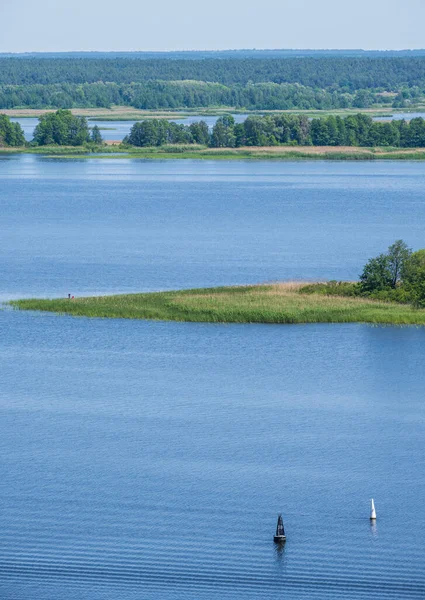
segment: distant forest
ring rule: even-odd
[[[425,57],[388,57],[306,56],[291,58],[215,58],[197,59],[81,58],[20,58],[0,57],[0,108],[32,107],[37,108],[108,107],[114,104],[150,109],[165,109],[228,106],[257,110],[278,109],[301,109],[366,108],[376,105],[389,104],[395,107],[403,107],[425,98]]]

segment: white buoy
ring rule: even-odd
[[[376,512],[375,508],[374,501],[375,500],[371,499],[371,507],[370,520],[374,521],[375,519],[376,521]]]

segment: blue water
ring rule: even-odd
[[[261,326],[94,320],[4,310],[0,311],[0,597],[26,600],[198,599],[284,598],[289,599],[425,598],[425,507],[424,444],[425,334],[422,328],[351,325]],[[425,180],[422,163],[305,163],[94,160],[68,161],[29,156],[0,158],[0,272],[1,298],[160,289],[308,277],[355,278],[365,259],[400,237],[416,248],[424,246]],[[283,512],[288,538],[285,549],[275,548],[272,537],[278,510]],[[379,517],[375,526],[369,524],[369,499],[374,496]]]
[[[375,120],[383,121],[396,120],[403,120],[409,121],[414,118],[425,118],[425,113],[423,112],[409,112],[405,113],[395,113],[390,115],[378,117],[375,118]]]

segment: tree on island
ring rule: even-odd
[[[94,125],[93,129],[92,127],[90,138],[91,136],[91,141],[95,144],[99,145],[103,143],[103,139],[99,128],[97,125]]]
[[[142,121],[135,123],[131,129],[130,134],[124,138],[123,143],[141,147],[160,146],[168,144],[189,144],[194,142],[190,129],[191,127],[160,119],[147,119]]]
[[[39,123],[35,129],[33,142],[38,146],[51,145],[78,146],[90,141],[90,137],[89,130],[86,118],[73,115],[70,110],[60,109],[54,113],[43,114],[39,119]]]
[[[206,122],[201,120],[202,121],[192,123],[189,127],[189,130],[195,144],[208,145],[210,140],[210,134],[208,126]]]
[[[232,115],[224,115],[217,120],[213,128],[211,139],[211,146],[216,148],[223,147],[235,147],[236,143],[236,139],[234,130],[235,128],[235,121]]]
[[[387,252],[369,260],[365,266],[363,272],[360,277],[361,287],[364,292],[370,292],[388,289],[395,289],[400,284],[405,269],[412,254],[412,252],[402,240],[398,240],[389,247]]]
[[[15,147],[25,146],[25,139],[23,131],[19,123],[15,123],[11,122],[9,117],[4,114],[0,114],[0,147],[4,146]]]
[[[389,247],[387,251],[369,260],[365,266],[358,282],[336,281],[330,281],[326,283],[316,283],[303,287],[304,293],[315,293],[333,296],[362,297],[387,302],[393,302],[412,305],[416,308],[425,308],[425,249],[412,252],[403,240],[398,240]]]
[[[417,306],[425,308],[425,249],[421,249],[411,254],[409,258],[405,263],[403,267],[403,273],[402,277],[403,281],[403,285],[406,289],[413,303]]]
[[[389,247],[387,252],[369,260],[365,266],[360,278],[360,284],[353,284],[360,295],[382,300],[395,301],[406,303],[410,303],[419,308],[425,308],[425,249],[412,252],[403,240],[398,240]]]

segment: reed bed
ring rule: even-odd
[[[85,146],[77,147],[55,146],[48,146],[16,148],[2,148],[0,152],[15,153],[32,153],[67,159],[107,159],[111,158],[136,159],[190,159],[223,160],[288,160],[292,161],[309,160],[331,160],[336,161],[347,160],[352,161],[363,160],[425,160],[425,150],[420,148],[372,148],[350,147],[317,147],[295,146],[257,147],[227,148],[209,148],[195,144],[187,145],[167,145],[156,147],[135,147],[125,146],[118,142],[109,142],[96,148]]]
[[[312,293],[303,293],[305,284],[294,282],[250,286],[209,288],[178,291],[79,298],[71,299],[35,299],[17,300],[9,303],[14,307],[21,310],[46,311],[77,316],[105,318],[116,318],[228,323],[342,323],[357,322],[381,324],[408,324],[425,325],[425,309],[416,309],[409,305],[382,302],[355,297],[328,296]]]

